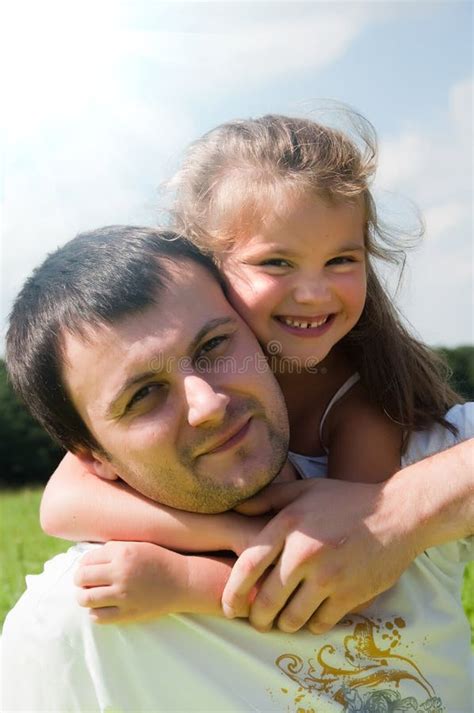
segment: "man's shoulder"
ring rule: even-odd
[[[75,598],[74,575],[77,565],[86,548],[79,545],[45,563],[43,573],[26,577],[27,589],[7,616],[2,633],[1,650],[2,710],[15,711],[57,711],[72,710],[80,702],[82,710],[97,711],[95,691],[86,662],[86,642],[90,638],[91,622],[87,611],[78,605]]]
[[[67,631],[70,635],[81,626],[84,616],[87,612],[79,607],[75,598],[74,573],[81,557],[90,546],[80,544],[70,548],[67,552],[58,555],[45,563],[43,573],[26,576],[26,590],[6,618],[2,637],[4,642],[8,641],[11,631],[16,641],[24,634],[30,637],[35,631],[38,636],[44,636],[54,638]]]

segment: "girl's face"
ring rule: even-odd
[[[307,194],[287,202],[285,212],[269,212],[259,225],[255,220],[253,230],[222,259],[222,266],[229,285],[229,297],[234,306],[256,334],[267,354],[298,359],[303,368],[322,361],[336,344],[355,326],[362,312],[366,296],[366,275],[364,233],[364,212],[361,202],[330,203],[320,198]]]

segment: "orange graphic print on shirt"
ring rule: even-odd
[[[405,621],[399,617],[384,621],[380,620],[374,621],[360,615],[345,619],[341,625],[351,628],[339,648],[332,643],[326,644],[315,650],[313,658],[305,660],[293,653],[284,653],[277,658],[275,663],[284,674],[298,685],[294,701],[294,713],[318,713],[318,703],[338,703],[343,713],[394,713],[400,711],[422,711],[426,713],[439,713],[445,709],[440,699],[413,660],[396,652],[400,647]],[[409,695],[403,696],[404,683],[410,683]],[[281,692],[290,694],[290,690],[282,687]]]

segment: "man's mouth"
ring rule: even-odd
[[[246,436],[249,430],[253,417],[247,417],[245,421],[236,426],[220,436],[214,443],[199,455],[209,455],[223,452],[239,444]]]

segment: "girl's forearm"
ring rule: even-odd
[[[77,599],[79,604],[89,609],[93,620],[99,623],[120,623],[150,619],[170,614],[190,613],[223,616],[220,600],[234,560],[221,558],[190,556],[178,553],[148,542],[132,542],[110,541],[101,547],[92,549],[84,554],[76,571],[74,581],[77,587]]]
[[[219,616],[223,616],[221,598],[226,583],[229,577],[235,559],[215,557],[186,556],[187,564],[188,584],[185,602],[181,613],[205,614]]]
[[[76,541],[84,540],[102,542],[113,540],[128,540],[153,542],[177,551],[211,551],[226,550],[239,551],[258,529],[258,519],[246,518],[233,512],[216,515],[204,515],[175,510],[154,502],[130,488],[121,481],[106,481],[86,470],[74,457],[68,454],[50,480],[45,489],[40,512],[41,525],[47,534]]]

